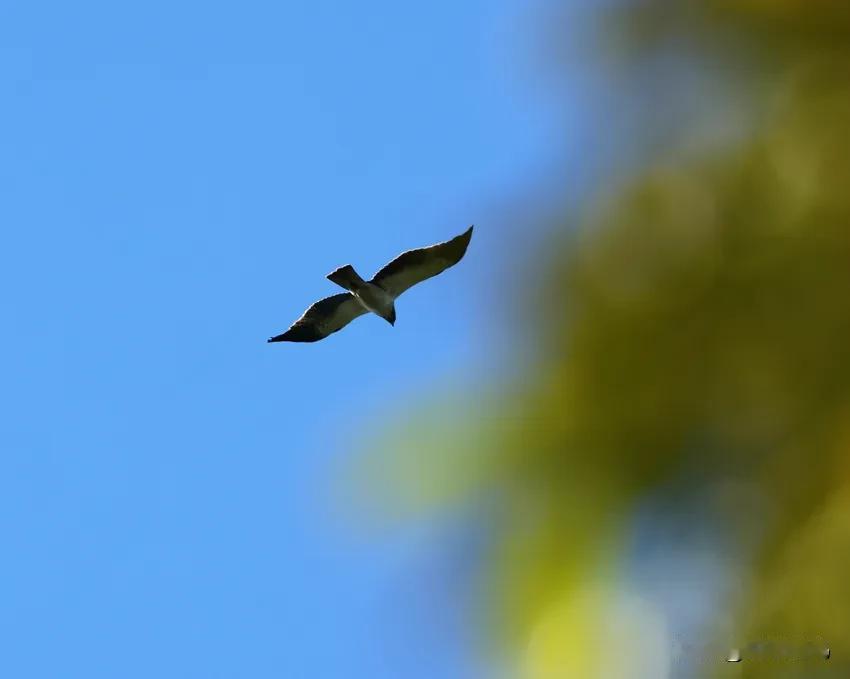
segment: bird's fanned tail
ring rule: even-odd
[[[354,292],[358,290],[365,282],[356,271],[352,265],[348,264],[337,269],[326,276],[327,279],[335,283],[345,289]]]

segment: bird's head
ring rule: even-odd
[[[383,315],[383,318],[392,325],[394,325],[396,318],[396,312],[393,304],[385,315]]]

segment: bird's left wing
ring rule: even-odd
[[[414,285],[438,274],[457,263],[464,256],[472,235],[473,228],[471,225],[467,231],[450,240],[427,247],[406,251],[389,263],[376,273],[371,282],[376,284],[395,297]]]
[[[298,320],[285,332],[269,339],[268,342],[279,342],[283,341],[300,342],[316,342],[341,329],[351,321],[367,311],[351,293],[342,293],[322,299],[310,306]]]

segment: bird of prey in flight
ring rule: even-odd
[[[471,225],[467,231],[447,241],[430,246],[406,251],[379,270],[370,281],[364,281],[350,264],[341,267],[327,275],[328,279],[348,291],[322,299],[308,308],[304,313],[286,332],[270,338],[267,342],[316,342],[341,329],[354,319],[370,311],[394,325],[396,318],[394,302],[397,297],[410,287],[436,275],[459,262],[466,252],[473,230]]]

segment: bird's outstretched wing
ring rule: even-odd
[[[468,230],[450,240],[430,246],[404,252],[389,263],[376,273],[371,282],[378,285],[394,297],[396,297],[412,286],[438,274],[457,263],[464,256],[472,235],[473,228],[471,225]]]
[[[300,342],[316,342],[341,329],[351,321],[367,311],[351,293],[342,293],[322,299],[310,306],[298,320],[285,332],[269,339],[268,342],[279,342],[283,341]]]

